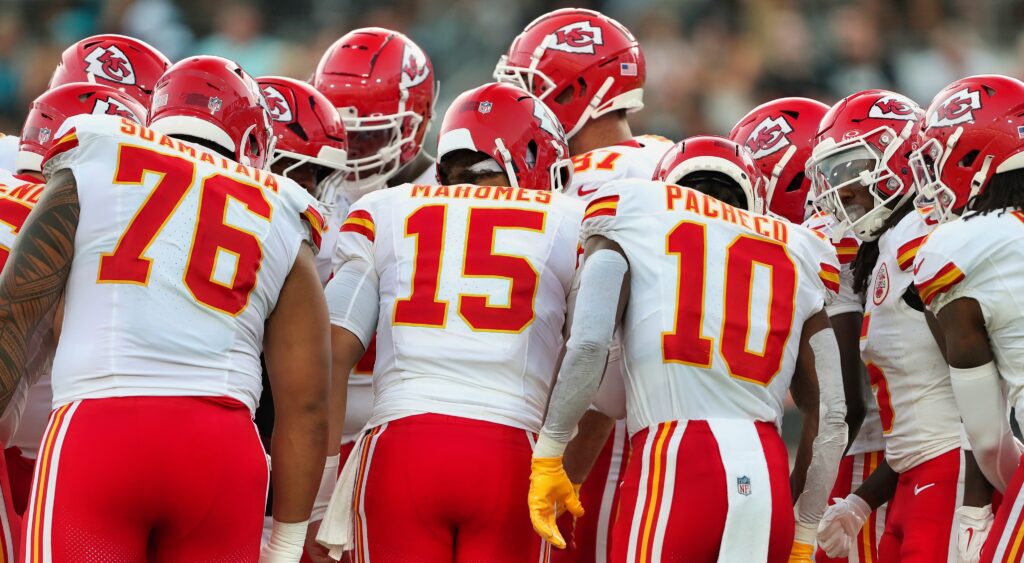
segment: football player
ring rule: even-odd
[[[861,296],[853,291],[853,263],[860,240],[848,233],[843,233],[835,240],[830,215],[823,213],[812,213],[813,207],[809,204],[810,178],[804,173],[819,123],[830,107],[815,100],[804,98],[781,98],[763,104],[752,110],[737,123],[729,137],[749,149],[767,181],[766,196],[768,213],[814,229],[833,239],[840,267],[840,292],[826,308],[840,348],[845,394],[847,401],[847,423],[850,435],[848,449],[840,465],[838,477],[829,498],[844,498],[858,487],[878,465],[884,456],[884,444],[877,404],[871,394],[860,357],[859,340],[863,306]],[[886,505],[882,505],[870,515],[849,558],[829,558],[819,549],[815,561],[838,563],[848,561],[854,563],[877,560],[877,545],[884,527]]]
[[[625,115],[642,109],[646,64],[640,46],[630,31],[618,22],[598,12],[582,9],[559,9],[538,17],[514,39],[506,55],[501,57],[494,72],[494,79],[520,86],[544,100],[566,130],[574,167],[573,181],[565,192],[586,202],[593,198],[598,186],[616,179],[650,179],[662,155],[673,145],[666,139],[650,135],[634,136]],[[623,459],[628,455],[628,440],[624,419],[620,348],[617,340],[611,350],[608,371],[593,409],[584,416],[580,432],[567,457],[568,470],[573,481],[581,484],[582,503],[590,509],[586,518],[576,522],[568,551],[555,553],[557,563],[582,563],[608,560],[610,524],[614,515]]]
[[[325,52],[318,65],[312,83],[340,113],[346,130],[347,144],[346,173],[343,177],[329,221],[334,232],[347,215],[350,207],[364,195],[382,188],[406,183],[433,184],[437,181],[434,160],[422,151],[422,142],[432,119],[437,87],[431,62],[421,48],[403,34],[382,28],[360,28],[352,31],[340,38]],[[351,376],[346,372],[334,372],[332,405],[347,399],[340,449],[340,458],[342,465],[354,446],[356,438],[368,421],[373,398],[370,382],[374,364],[376,339],[373,339]],[[343,259],[332,239],[328,241],[334,254],[332,262],[335,266]]]
[[[328,321],[310,246],[319,240],[322,221],[312,197],[294,183],[264,171],[273,131],[256,82],[234,63],[215,57],[192,57],[173,65],[155,86],[148,129],[124,117],[88,115],[71,117],[54,134],[57,140],[41,159],[47,188],[23,227],[0,280],[0,328],[9,339],[0,356],[0,382],[16,383],[31,337],[45,314],[65,294],[63,324],[53,368],[54,409],[42,441],[23,536],[24,560],[163,559],[171,560],[256,559],[259,553],[267,479],[267,461],[251,419],[260,390],[260,351],[265,353],[278,411],[272,452],[275,486],[274,533],[261,558],[266,561],[298,561],[313,498],[323,468],[329,360]]]
[[[888,513],[878,552],[881,561],[932,562],[956,559],[954,515],[963,502],[964,484],[971,485],[972,456],[961,448],[960,423],[945,361],[928,328],[922,303],[913,285],[912,260],[935,223],[913,208],[913,181],[908,159],[917,144],[924,111],[903,95],[881,90],[868,90],[845,98],[832,107],[821,122],[808,168],[817,207],[831,214],[837,232],[851,231],[862,241],[854,265],[854,290],[865,295],[865,307],[860,339],[861,351],[879,410],[885,441],[885,459],[861,486],[827,510],[818,539],[827,555],[842,558],[862,537],[857,537],[870,512],[889,500]]]
[[[737,163],[721,157],[694,175],[686,162],[684,145],[665,154],[656,177],[697,187],[650,181],[619,181],[602,185],[585,211],[581,236],[586,246],[568,344],[533,458],[529,501],[535,530],[557,545],[563,542],[554,521],[557,506],[577,507],[577,500],[562,465],[562,454],[576,424],[598,388],[615,324],[621,325],[626,379],[627,421],[633,448],[621,487],[622,501],[614,525],[611,560],[764,561],[809,560],[814,531],[846,442],[845,413],[836,344],[823,309],[838,267],[832,246],[809,229],[755,213],[762,203],[751,176],[760,174],[748,156]],[[794,376],[822,389],[820,430],[808,479],[823,486],[807,488],[796,503],[801,542],[794,542],[794,514],[788,478],[788,456],[778,432],[783,400]],[[739,156],[744,150],[724,138],[716,140]]]
[[[423,140],[432,120],[437,88],[431,61],[419,46],[400,32],[379,28],[360,28],[346,34],[329,47],[322,57],[313,76],[312,84],[325,95],[341,114],[348,134],[349,147],[348,164],[351,171],[345,183],[350,204],[366,193],[407,182],[432,183],[435,179],[434,160],[422,150]]]
[[[531,529],[524,499],[527,492],[528,460],[543,416],[557,359],[562,349],[562,332],[576,259],[576,241],[583,205],[559,192],[572,175],[562,128],[541,101],[514,86],[490,83],[462,94],[452,102],[440,130],[438,165],[440,185],[410,184],[369,194],[354,205],[342,228],[338,246],[346,258],[328,286],[337,367],[352,367],[375,332],[380,342],[374,373],[375,400],[370,422],[346,465],[337,491],[346,490],[347,474],[352,498],[336,492],[331,504],[354,518],[355,561],[542,561],[549,549]],[[348,542],[349,524],[326,519],[318,539],[338,550]]]
[[[1024,405],[1021,401],[1021,339],[1024,334],[1018,285],[1024,277],[1021,251],[1024,234],[1024,155],[1022,107],[1024,83],[1006,76],[984,75],[957,80],[942,90],[933,100],[927,112],[922,137],[923,142],[910,161],[921,193],[921,206],[943,224],[936,228],[916,255],[915,282],[923,302],[936,315],[949,366],[953,394],[980,469],[991,484],[1004,495],[993,524],[992,509],[985,501],[958,510],[960,562],[1020,562],[1024,556],[1021,546],[1024,529],[1020,515],[1024,497],[1020,493],[1024,472],[1019,466],[1022,449],[1011,433],[1003,385],[1020,420]]]
[[[340,221],[332,222],[331,218],[336,217],[335,207],[347,207],[343,201],[344,178],[347,171],[347,139],[345,127],[336,109],[324,95],[307,83],[284,77],[262,77],[257,80],[266,101],[274,127],[275,143],[269,166],[271,171],[293,180],[321,202],[321,207],[328,211],[328,223],[317,259],[317,270],[325,285],[334,269],[334,248]]]

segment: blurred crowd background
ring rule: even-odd
[[[463,90],[489,80],[494,64],[515,36],[534,17],[556,7],[574,6],[598,9],[627,25],[639,39],[647,59],[646,111],[634,117],[634,132],[662,134],[676,140],[690,134],[723,133],[753,105],[782,95],[805,95],[830,103],[851,92],[876,86],[901,91],[925,105],[944,84],[965,75],[991,71],[1024,77],[1024,3],[1017,0],[581,0],[570,2],[523,0],[32,0],[0,0],[0,132],[17,133],[29,102],[44,89],[64,47],[90,34],[114,32],[135,36],[154,45],[174,61],[191,54],[215,54],[236,60],[254,76],[276,74],[308,79],[324,49],[349,29],[375,24],[403,31],[420,44],[432,59],[441,85],[438,114]]]

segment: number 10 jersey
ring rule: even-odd
[[[621,328],[625,362],[628,428],[632,432],[667,421],[724,418],[781,422],[783,401],[792,379],[804,321],[822,309],[839,287],[839,267],[835,252],[826,239],[806,228],[736,208],[691,189],[652,181],[624,180],[603,185],[585,210],[580,238],[600,235],[621,245],[630,266],[630,297]]]
[[[289,180],[236,163],[197,146],[171,139],[130,121],[108,116],[84,115],[67,120],[67,130],[44,159],[44,171],[50,179],[63,168],[71,171],[76,181],[80,210],[71,270],[67,285],[64,324],[53,367],[54,407],[79,399],[125,396],[222,396],[236,399],[254,411],[261,391],[261,355],[265,321],[272,312],[304,239],[318,245],[322,220],[312,197]]]

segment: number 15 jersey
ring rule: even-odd
[[[338,245],[344,261],[359,259],[373,266],[379,276],[379,311],[373,383],[375,400],[369,427],[413,414],[437,413],[492,422],[539,432],[563,342],[562,333],[574,269],[582,204],[563,194],[522,188],[465,185],[439,186],[407,184],[365,195],[352,208],[341,230]]]
[[[630,296],[622,326],[627,396],[627,423],[631,433],[665,421],[726,418],[781,422],[783,402],[793,374],[804,321],[822,309],[839,285],[839,269],[834,249],[823,237],[803,227],[735,208],[692,189],[657,182],[627,180],[605,184],[590,202],[583,217],[581,238],[600,235],[620,244],[630,265]]]
[[[67,285],[64,324],[53,367],[54,407],[78,399],[125,396],[227,396],[255,409],[261,390],[261,354],[265,320],[270,316],[304,239],[317,245],[322,221],[314,199],[290,180],[235,163],[195,145],[174,140],[125,119],[88,115],[68,119],[69,132],[61,137],[44,160],[47,177],[68,168],[75,177],[80,208],[73,261]]]

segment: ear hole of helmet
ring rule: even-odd
[[[572,101],[573,97],[574,99],[575,87],[571,84],[565,87],[554,99],[555,102],[561,105],[564,105]]]
[[[957,164],[958,167],[967,168],[971,167],[974,162],[979,155],[980,151],[976,149],[965,154]]]
[[[527,151],[525,156],[525,160],[526,164],[529,168],[533,168],[535,166],[537,159],[538,148],[536,143],[534,140],[530,140],[527,145]],[[517,169],[517,173],[519,172]]]
[[[784,191],[787,192],[793,192],[801,190],[803,184],[806,177],[804,172],[800,172],[794,176],[794,177],[786,187]]]
[[[256,137],[252,132],[247,136],[246,147],[246,155],[250,157],[257,157],[261,156],[261,150],[258,142]]]
[[[304,129],[298,122],[294,122],[286,125],[289,130],[303,140],[308,142],[309,138]]]

